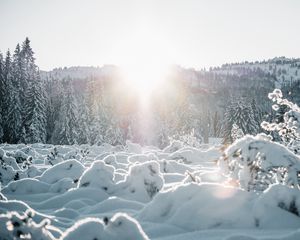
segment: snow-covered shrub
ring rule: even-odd
[[[73,179],[74,182],[77,182],[80,177],[86,168],[78,161],[74,159],[70,159],[63,162],[59,163],[44,171],[42,175],[37,178],[42,181],[47,183],[52,184],[58,181],[63,178],[69,178]]]
[[[240,129],[238,125],[234,123],[231,130],[231,137],[233,141],[234,141],[243,137],[244,135],[244,134],[241,128]]]
[[[77,222],[71,227],[64,232],[60,240],[72,240],[76,239],[95,240],[145,240],[149,239],[143,230],[138,222],[134,219],[126,214],[121,213],[117,213],[110,219],[106,217],[102,220],[98,218],[88,218],[81,220]]]
[[[78,182],[78,187],[87,187],[100,188],[109,193],[113,192],[115,187],[114,178],[114,174],[115,168],[111,166],[106,164],[103,161],[99,160],[94,162],[93,163],[88,169],[87,168],[80,178]]]
[[[219,161],[219,165],[224,172],[230,177],[239,181],[241,187],[249,191],[252,190],[256,190],[261,191],[267,188],[270,184],[277,183],[283,183],[290,186],[299,187],[298,174],[300,170],[300,158],[284,146],[280,144],[271,141],[269,137],[263,134],[255,136],[247,135],[237,141],[231,145],[225,150],[224,155]]]
[[[15,160],[16,158],[17,163],[22,163],[27,160],[29,156],[27,154],[20,150],[16,150],[18,151],[14,152],[14,155],[13,153]],[[32,157],[31,158],[32,160]]]
[[[275,104],[272,106],[273,110],[278,111],[280,107],[284,107],[288,110],[284,114],[283,118],[283,122],[278,122],[270,123],[264,121],[261,125],[264,130],[271,132],[276,132],[280,137],[282,143],[297,154],[300,154],[300,107],[295,104],[291,102],[286,99],[284,99],[282,93],[280,89],[275,89],[271,94],[270,92],[268,96]]]
[[[2,149],[0,149],[0,164],[3,165],[7,165],[13,168],[13,169],[17,171],[17,170],[21,170],[19,166],[16,161],[16,159],[7,152]]]
[[[162,188],[164,184],[163,177],[161,173],[159,164],[155,161],[148,161],[150,162],[141,163],[133,165],[129,168],[129,171],[124,180],[118,184],[118,188],[122,191],[118,193],[127,198],[136,200],[142,202],[147,202],[151,200]]]
[[[62,162],[62,157],[60,156],[56,147],[54,147],[46,157],[44,161],[46,165],[54,165],[60,162]]]
[[[50,219],[43,219],[40,223],[36,223],[31,217],[35,214],[29,210],[22,215],[16,212],[9,212],[5,214],[0,214],[0,227],[1,239],[25,239],[48,240],[53,240],[55,239],[49,230],[49,228],[58,232],[59,230],[50,225]]]
[[[15,159],[15,158],[7,156],[5,151],[2,149],[0,149],[0,183],[3,185],[5,185],[13,180],[16,180],[20,179],[20,175],[19,173],[20,169]]]

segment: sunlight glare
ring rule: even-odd
[[[156,27],[148,24],[147,26],[141,26],[130,33],[124,38],[119,41],[116,50],[116,56],[119,60],[119,64],[121,67],[121,72],[128,88],[136,93],[140,99],[140,101],[147,101],[155,91],[161,88],[166,78],[168,69],[170,65],[170,50],[169,52],[170,42],[164,34],[160,34]]]

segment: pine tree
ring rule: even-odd
[[[35,64],[34,52],[33,51],[30,45],[30,41],[29,38],[26,38],[22,45],[21,53],[21,57],[23,66],[22,68],[24,72],[24,76],[22,76],[21,87],[23,93],[25,93],[21,95],[21,101],[23,102],[25,99],[25,95],[26,91],[30,84],[30,83],[34,78],[36,74],[37,68],[37,67]]]
[[[42,142],[42,143],[46,142],[46,96],[44,83],[41,79],[39,73],[35,73],[35,76],[32,75],[31,81],[29,83],[28,88],[25,95],[25,113],[24,124],[26,135],[26,142],[29,143]]]
[[[30,41],[27,37],[22,45],[22,48],[20,52],[20,65],[19,69],[21,78],[20,87],[21,90],[20,99],[23,105],[23,124],[20,130],[21,134],[20,138],[24,140],[25,139],[27,143],[42,142],[46,142],[46,103],[47,99],[45,89],[45,85],[40,76],[39,71],[35,63],[34,53],[30,45]]]
[[[7,119],[10,119],[7,122],[8,134],[10,144],[11,143],[18,143],[20,139],[20,137],[22,126],[22,109],[20,99],[20,83],[22,75],[21,70],[22,72],[22,67],[20,55],[20,48],[18,44],[17,46],[13,56],[12,67],[11,72],[12,70],[12,80],[7,83],[8,89],[8,102],[9,102],[7,110]]]
[[[3,110],[2,112],[4,101],[4,67],[3,56],[1,52],[0,53],[0,143],[3,142],[3,122],[4,124],[3,115]]]
[[[10,96],[9,91],[11,90],[12,80],[12,68],[11,55],[9,50],[8,49],[6,56],[4,64],[3,75],[3,80],[1,89],[2,93],[1,92],[2,98],[2,114],[3,120],[2,118],[3,124],[3,142],[10,142],[9,136],[8,123],[9,122],[8,115],[8,109],[10,102]]]
[[[254,114],[250,104],[244,99],[239,99],[238,101],[234,101],[226,108],[224,117],[223,132],[224,143],[228,143],[233,142],[232,136],[231,135],[231,131],[234,124],[237,124],[242,131],[242,132],[246,134],[250,134],[254,135],[258,133],[259,126],[256,122],[254,118]]]
[[[59,116],[58,120],[56,121],[54,135],[53,133],[52,141],[56,144],[61,144],[68,145],[77,144],[78,142],[78,110],[73,88],[72,84],[71,84],[70,80],[64,82],[64,97]]]

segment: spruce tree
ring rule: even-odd
[[[11,55],[9,49],[6,54],[5,63],[4,61],[3,75],[2,92],[2,114],[3,120],[2,118],[3,124],[3,142],[10,142],[8,124],[9,121],[8,116],[8,108],[10,103],[10,93],[12,82],[12,68]]]
[[[20,53],[21,59],[22,68],[20,68],[22,80],[20,84],[21,94],[20,95],[20,99],[23,104],[23,124],[20,132],[22,133],[20,137],[22,139],[26,139],[26,143],[46,142],[46,101],[47,101],[45,89],[45,85],[40,76],[39,71],[35,63],[34,53],[30,45],[30,41],[27,37],[22,45],[22,48]]]
[[[8,91],[8,101],[9,103],[7,109],[7,119],[10,119],[7,123],[9,142],[12,143],[18,143],[20,139],[21,132],[22,126],[22,108],[20,98],[20,84],[22,77],[22,66],[20,54],[20,48],[18,44],[13,55],[12,66],[12,80],[7,83]]]
[[[258,133],[259,126],[255,120],[253,110],[250,104],[247,100],[243,99],[239,99],[236,101],[232,101],[228,106],[225,111],[224,118],[223,131],[223,135],[224,143],[231,143],[233,140],[231,135],[231,131],[233,127],[234,124],[237,124],[242,131],[242,132],[246,134],[250,134],[254,135]]]
[[[26,135],[26,143],[46,142],[46,98],[45,87],[43,81],[42,81],[38,72],[35,72],[35,77],[33,74],[31,80],[29,83],[28,88],[25,95],[25,113],[24,124]]]
[[[78,110],[73,88],[70,80],[64,81],[64,97],[60,112],[58,120],[56,121],[54,134],[53,135],[52,140],[55,144],[59,144],[70,145],[78,143]]]
[[[0,53],[0,143],[4,142],[3,141],[3,122],[4,124],[3,115],[3,110],[2,112],[3,107],[2,106],[4,102],[4,67],[3,56],[1,52]]]
[[[27,38],[26,38],[22,45],[21,54],[20,52],[23,65],[24,76],[22,76],[21,87],[23,93],[25,93],[21,95],[21,101],[23,102],[25,99],[25,95],[26,91],[30,84],[30,83],[34,78],[36,74],[37,68],[36,64],[35,63],[34,53],[30,45],[30,40]]]

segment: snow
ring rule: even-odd
[[[73,179],[74,180],[78,180],[79,178],[82,174],[85,168],[84,167],[80,162],[76,160],[70,159],[55,165],[51,168],[48,168],[39,178],[41,181],[52,184],[58,181],[62,178],[68,177]]]
[[[26,145],[0,145],[0,153],[6,164],[0,168],[1,176],[0,209],[0,236],[11,240],[21,234],[31,235],[32,239],[138,239],[158,239],[162,240],[173,239],[204,239],[208,240],[263,239],[298,239],[300,235],[300,193],[298,187],[297,172],[299,168],[299,157],[282,145],[273,142],[264,135],[252,136],[246,135],[223,150],[218,141],[197,147],[190,147],[179,141],[174,141],[162,150],[151,147],[144,147],[128,141],[125,147],[113,147],[108,144],[100,146],[77,145],[69,146],[58,146],[38,144]],[[245,166],[249,163],[258,163],[260,172],[284,168],[291,173],[283,180],[275,176],[262,188],[247,188],[254,174]],[[43,161],[55,151],[53,162]],[[23,169],[22,164],[29,159],[28,166]],[[80,154],[88,148],[85,158]]]
[[[63,240],[84,239],[89,240],[93,240],[97,239],[102,240],[130,240],[134,239],[139,240],[147,240],[148,238],[137,221],[126,214],[118,213],[111,218],[104,221],[99,219],[93,218],[88,218],[75,223],[71,228],[67,229],[61,238]]]

